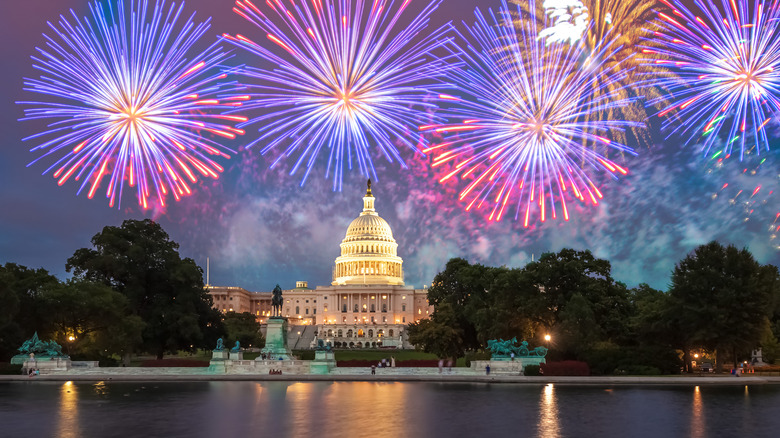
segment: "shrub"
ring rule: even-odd
[[[490,360],[491,356],[490,352],[477,351],[475,352],[470,352],[466,353],[465,358],[465,367],[471,367],[471,361]]]
[[[6,375],[21,374],[22,366],[21,364],[11,364],[5,363],[0,365],[0,375]]]
[[[550,362],[541,364],[540,371],[545,376],[586,376],[590,375],[590,368],[586,362],[578,361],[562,361],[558,362]]]
[[[541,369],[540,365],[526,365],[523,370],[523,374],[526,376],[539,376],[540,374],[540,369]]]

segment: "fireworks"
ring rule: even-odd
[[[619,99],[649,97],[653,99],[661,96],[658,86],[645,80],[649,73],[657,74],[662,67],[646,63],[636,56],[638,46],[650,38],[657,26],[654,14],[655,0],[543,0],[543,10],[528,9],[525,0],[512,0],[518,3],[531,14],[538,17],[549,17],[552,24],[539,31],[539,37],[548,42],[575,43],[580,41],[587,54],[592,56],[595,49],[611,40],[612,47],[610,58],[600,60],[599,69],[590,68],[595,80],[592,93],[617,95]],[[602,112],[590,110],[587,117],[593,120],[622,118],[643,123],[648,117],[647,111],[640,100],[635,100],[632,104],[618,107],[608,107]],[[619,82],[601,82],[599,78],[607,78],[611,76],[604,73],[619,68],[625,71],[624,79]],[[650,136],[646,129],[631,128],[631,135],[644,144],[651,143]],[[610,134],[616,141],[628,142],[627,134],[614,129]],[[658,104],[666,103],[661,99]]]
[[[715,2],[696,2],[704,17],[697,16],[680,2],[660,0],[673,10],[660,12],[661,30],[657,32],[655,48],[649,48],[644,51],[663,58],[654,62],[672,67],[677,76],[658,75],[657,81],[669,89],[669,105],[659,114],[663,116],[674,111],[682,123],[667,119],[663,126],[687,138],[686,144],[703,138],[702,150],[705,155],[713,149],[731,156],[735,144],[739,149],[739,158],[743,159],[746,151],[758,144],[757,152],[770,149],[765,127],[780,108],[780,8],[777,2],[723,0],[719,5]]]
[[[250,144],[265,143],[262,153],[285,148],[272,163],[272,168],[285,158],[297,156],[291,175],[304,165],[303,186],[323,149],[327,149],[328,164],[325,176],[333,178],[333,190],[340,190],[345,166],[351,170],[355,161],[363,175],[377,177],[372,159],[373,146],[379,150],[376,154],[406,166],[394,141],[416,151],[421,138],[412,137],[418,125],[429,122],[435,105],[431,103],[434,79],[444,74],[448,68],[446,62],[432,56],[431,52],[447,42],[441,29],[425,37],[420,37],[439,1],[431,2],[407,24],[401,18],[411,1],[361,0],[306,0],[285,6],[284,0],[271,0],[258,7],[248,0],[238,0],[233,10],[262,30],[266,46],[241,35],[223,35],[226,39],[274,65],[275,69],[244,68],[241,73],[259,82],[253,88],[252,99],[245,108],[261,109],[263,114],[240,126],[259,125],[260,136]]]
[[[605,137],[608,131],[628,129],[639,125],[635,122],[620,120],[591,120],[587,118],[591,111],[602,111],[631,104],[633,99],[620,99],[618,91],[626,73],[620,69],[602,70],[601,77],[595,79],[590,71],[601,69],[600,60],[609,58],[615,49],[610,44],[595,48],[584,67],[581,60],[584,50],[580,43],[570,46],[556,42],[546,43],[538,39],[534,20],[525,20],[521,10],[519,26],[513,25],[509,8],[505,2],[498,14],[490,13],[491,21],[477,12],[477,23],[469,29],[471,38],[463,37],[466,49],[453,50],[465,67],[450,72],[449,77],[459,96],[442,95],[443,99],[457,101],[446,115],[458,123],[426,125],[420,129],[444,135],[443,142],[425,150],[435,154],[433,166],[451,165],[451,171],[442,178],[442,183],[458,175],[469,182],[459,196],[467,205],[467,210],[493,205],[487,219],[499,221],[508,205],[516,204],[515,219],[522,215],[524,225],[528,227],[532,210],[537,210],[541,221],[559,216],[556,207],[559,203],[565,220],[570,219],[566,199],[570,195],[585,203],[597,204],[603,195],[588,175],[587,170],[604,171],[614,177],[626,174],[628,170],[597,152],[611,149],[634,154],[632,149]],[[590,93],[596,81],[604,86],[618,86],[617,93]]]
[[[51,100],[18,102],[34,106],[26,109],[23,120],[42,119],[50,122],[47,129],[24,140],[45,139],[30,151],[44,151],[31,165],[44,158],[56,157],[55,162],[43,172],[52,172],[60,186],[72,178],[80,183],[78,193],[88,188],[88,197],[92,198],[105,178],[108,182],[106,193],[110,205],[120,205],[124,184],[135,187],[139,205],[146,209],[155,197],[162,207],[169,193],[177,200],[192,192],[189,184],[197,181],[196,174],[216,179],[223,168],[212,158],[227,157],[230,150],[208,137],[213,135],[230,139],[244,132],[231,125],[247,119],[239,116],[218,114],[218,110],[235,109],[246,97],[219,98],[218,92],[235,92],[236,85],[219,81],[227,77],[217,66],[228,56],[221,48],[213,44],[202,52],[194,51],[194,47],[210,27],[209,21],[195,24],[191,15],[181,27],[175,27],[185,5],[165,7],[165,1],[158,2],[151,11],[146,1],[131,1],[128,10],[122,0],[115,4],[108,2],[90,4],[92,21],[85,17],[81,20],[72,12],[73,23],[61,15],[58,26],[49,24],[56,37],[45,36],[48,42],[33,58],[35,68],[42,72],[39,79],[25,79],[25,90],[41,94]]]

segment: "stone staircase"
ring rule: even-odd
[[[306,325],[301,326],[292,326],[292,328],[288,334],[288,346],[291,350],[310,349],[312,343],[316,337],[315,335],[317,328],[316,326]],[[297,335],[299,331],[301,335]]]

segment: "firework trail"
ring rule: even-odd
[[[654,10],[657,0],[543,0],[542,9],[530,10],[526,0],[513,0],[532,16],[548,18],[548,23],[542,23],[538,36],[548,42],[570,43],[574,44],[580,41],[589,56],[606,41],[611,41],[614,48],[609,58],[601,60],[599,69],[590,68],[595,79],[592,93],[617,95],[621,99],[636,98],[632,104],[618,107],[610,107],[600,111],[589,111],[588,118],[612,120],[618,118],[641,122],[648,120],[648,111],[640,100],[646,97],[653,99],[661,97],[663,90],[645,79],[651,73],[657,74],[663,67],[645,62],[635,55],[642,43],[646,43],[657,27]],[[650,145],[652,140],[647,129],[634,127],[630,131],[632,136],[643,144]],[[619,82],[601,82],[599,78],[609,78],[603,73],[617,68],[625,70],[625,78]],[[628,141],[628,135],[616,129],[609,133],[615,140],[624,143]],[[659,104],[667,103],[661,98]]]
[[[671,68],[675,76],[660,74],[653,80],[669,90],[667,98],[671,103],[658,114],[662,116],[674,112],[681,121],[665,119],[664,128],[687,138],[686,143],[701,141],[700,136],[704,136],[702,150],[708,156],[711,150],[731,155],[736,144],[741,161],[747,151],[757,144],[756,153],[770,149],[765,127],[780,108],[780,8],[777,1],[748,1],[724,0],[720,2],[695,2],[703,16],[698,16],[679,1],[671,0],[659,0],[672,9],[659,12],[661,30],[657,31],[654,46],[643,51],[663,58],[652,62]]]
[[[195,183],[197,174],[216,179],[223,169],[213,158],[229,158],[230,149],[211,139],[212,135],[230,139],[244,132],[231,124],[247,120],[240,116],[219,114],[242,104],[243,97],[218,98],[220,92],[236,92],[237,85],[220,81],[227,76],[217,67],[228,55],[219,47],[213,44],[201,53],[193,50],[210,26],[209,22],[195,23],[191,15],[181,27],[176,26],[184,7],[166,6],[164,1],[157,2],[152,10],[146,1],[129,1],[130,9],[121,1],[102,5],[98,1],[90,5],[92,20],[79,18],[71,11],[73,22],[61,15],[58,25],[48,23],[55,36],[44,35],[48,43],[33,58],[35,68],[41,71],[40,79],[25,79],[25,90],[44,95],[48,100],[17,102],[29,105],[22,120],[49,120],[48,129],[24,139],[40,141],[31,151],[44,153],[29,164],[54,157],[56,161],[42,173],[51,172],[61,186],[71,178],[79,182],[78,194],[88,188],[88,197],[92,198],[105,178],[108,182],[106,193],[110,206],[120,206],[125,183],[135,188],[138,204],[146,210],[154,199],[163,207],[169,194],[177,200],[191,193],[190,183]]]
[[[257,82],[246,108],[259,109],[264,113],[239,126],[259,125],[260,136],[248,146],[263,143],[262,154],[284,148],[273,161],[272,168],[288,157],[297,157],[290,173],[294,174],[303,166],[305,170],[301,185],[305,183],[320,154],[326,152],[328,163],[325,178],[333,177],[333,190],[341,190],[344,166],[351,170],[355,161],[362,174],[376,178],[372,154],[384,156],[388,161],[397,161],[406,168],[395,142],[419,152],[417,144],[424,140],[414,133],[420,124],[430,122],[436,85],[434,80],[444,74],[448,68],[446,61],[430,54],[448,41],[440,29],[425,37],[420,37],[439,1],[430,2],[410,23],[403,22],[402,17],[411,1],[361,0],[305,0],[287,5],[283,0],[270,0],[260,7],[247,0],[238,0],[233,10],[262,30],[265,46],[242,35],[223,35],[227,40],[273,65],[273,69],[246,67],[240,72]]]
[[[523,12],[517,8],[522,20],[513,22],[511,12],[505,2],[498,14],[489,13],[487,18],[477,10],[477,23],[469,29],[470,37],[459,35],[465,42],[463,50],[455,47],[453,52],[466,67],[450,71],[449,78],[458,96],[441,95],[455,104],[444,114],[457,123],[425,125],[419,129],[443,135],[442,142],[424,150],[435,154],[433,166],[450,165],[451,171],[442,178],[443,182],[458,175],[469,182],[458,197],[467,202],[467,210],[487,204],[493,205],[487,219],[497,221],[501,219],[507,206],[516,202],[515,220],[522,215],[524,226],[528,226],[533,209],[537,210],[541,221],[558,216],[556,205],[560,204],[564,220],[570,219],[566,199],[570,195],[585,203],[597,204],[602,195],[587,171],[604,171],[616,178],[627,173],[627,169],[606,158],[600,151],[612,150],[633,154],[633,149],[605,137],[610,130],[623,130],[639,126],[636,122],[621,120],[598,120],[587,118],[593,112],[632,104],[632,98],[621,99],[618,93],[590,93],[596,81],[589,69],[600,69],[600,60],[609,58],[616,49],[609,44],[597,48],[582,67],[583,46],[579,43],[571,46],[556,42],[546,43],[537,38],[536,21],[523,19]],[[624,80],[626,73],[620,68],[601,72],[598,83],[611,86]]]

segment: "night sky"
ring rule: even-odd
[[[0,5],[2,67],[0,91],[2,146],[0,154],[0,261],[45,268],[65,280],[65,260],[79,248],[89,246],[91,237],[107,225],[119,225],[125,218],[154,218],[180,245],[182,255],[192,258],[205,269],[207,256],[211,260],[211,284],[268,292],[276,283],[290,289],[296,280],[308,280],[310,286],[330,284],[332,267],[348,224],[361,211],[365,180],[356,169],[345,177],[343,193],[331,192],[331,181],[324,178],[324,162],[301,189],[301,174],[289,176],[289,166],[268,170],[271,157],[259,156],[259,147],[244,151],[240,147],[253,138],[254,132],[226,144],[240,153],[224,164],[225,172],[219,180],[199,180],[193,195],[164,209],[140,210],[127,194],[120,209],[110,208],[102,197],[76,196],[77,185],[70,183],[59,188],[42,163],[26,167],[37,155],[28,151],[34,144],[20,140],[43,127],[35,122],[19,122],[24,107],[13,102],[38,97],[22,90],[23,77],[37,77],[30,57],[44,41],[42,32],[52,33],[46,24],[72,8],[80,17],[87,13],[87,0],[3,0]],[[760,262],[780,265],[779,211],[780,207],[780,126],[775,119],[772,129],[774,152],[716,163],[702,158],[694,147],[683,148],[681,138],[665,138],[657,129],[661,121],[652,117],[653,145],[634,145],[640,156],[624,161],[631,173],[617,182],[605,181],[600,187],[606,198],[600,206],[575,207],[570,221],[552,220],[525,228],[509,214],[501,223],[487,222],[484,211],[466,212],[457,199],[457,186],[439,184],[427,158],[406,153],[408,171],[376,158],[378,181],[373,185],[377,211],[392,226],[409,285],[427,286],[449,258],[457,256],[488,265],[523,266],[535,256],[566,247],[591,250],[596,256],[612,261],[614,278],[631,286],[644,282],[665,290],[675,263],[698,245],[714,240],[748,247]],[[188,0],[186,11],[197,11],[197,18],[213,17],[210,35],[243,33],[249,35],[259,32],[231,11],[232,0]],[[498,0],[444,0],[428,29],[463,20],[472,23],[474,6],[498,8]],[[258,62],[252,57],[238,52],[232,63]]]

